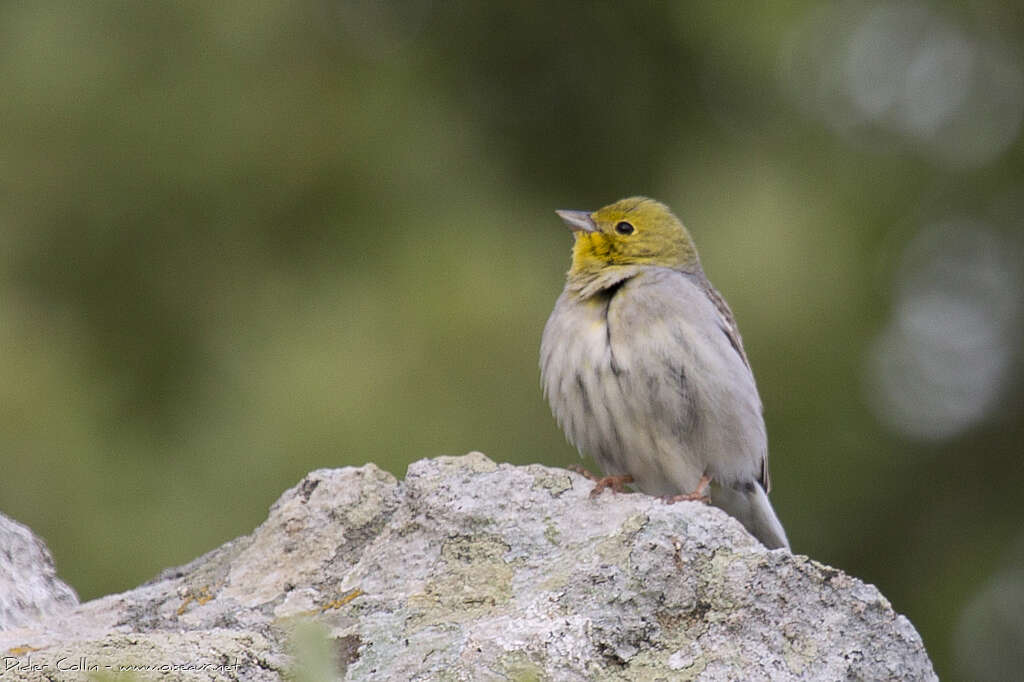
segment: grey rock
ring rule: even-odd
[[[69,610],[78,604],[78,597],[71,588],[57,577],[52,557],[44,542],[28,528],[0,513],[0,630],[21,626]]]
[[[401,483],[375,466],[315,471],[279,499],[266,521],[253,532],[128,592],[99,599],[35,625],[0,633],[0,650],[23,669],[7,663],[9,679],[41,679],[57,670],[57,659],[101,673],[136,664],[177,680],[277,680],[286,672],[298,679],[322,679],[332,668],[339,679],[368,680],[798,680],[936,680],[919,635],[875,588],[803,556],[765,549],[724,512],[698,503],[665,504],[643,494],[588,496],[593,484],[575,473],[541,466],[498,465],[479,453],[416,462]],[[75,679],[82,671],[69,671],[59,679]]]

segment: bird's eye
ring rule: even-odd
[[[632,234],[634,231],[633,225],[626,221],[622,221],[616,224],[615,229],[619,234],[626,235]]]

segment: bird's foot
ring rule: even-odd
[[[595,485],[590,494],[590,498],[597,498],[606,489],[611,489],[613,493],[626,493],[625,485],[634,482],[632,475],[624,474],[626,475],[607,476],[595,480]]]
[[[588,479],[595,482],[595,486],[590,493],[590,498],[596,498],[606,489],[611,489],[613,493],[626,493],[625,485],[633,482],[633,477],[627,474],[621,475],[600,477],[588,471],[578,464],[570,468]]]
[[[666,504],[671,504],[684,501],[698,501],[710,505],[711,499],[707,492],[711,479],[706,473],[701,478],[696,489],[692,492],[670,496],[666,496],[662,497],[662,501]]]

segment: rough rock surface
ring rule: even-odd
[[[283,495],[257,530],[128,592],[92,601],[36,625],[0,632],[4,679],[76,679],[88,671],[104,673],[134,665],[145,671],[138,678],[276,680],[295,665],[289,653],[309,633],[306,621],[318,622],[339,678],[379,680],[621,680],[937,679],[918,634],[875,588],[807,558],[765,549],[724,513],[696,502],[667,505],[642,494],[587,496],[593,485],[575,473],[545,467],[497,465],[479,453],[416,462],[402,483],[375,466],[315,471]]]
[[[52,557],[44,542],[32,533],[30,529],[0,513],[0,631],[28,624],[54,614],[68,611],[79,603],[77,596],[71,588],[57,577]]]

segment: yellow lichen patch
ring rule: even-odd
[[[214,596],[210,591],[208,586],[204,586],[195,593],[189,587],[185,592],[183,596],[183,602],[176,611],[176,615],[180,616],[184,614],[191,603],[194,602],[201,606],[212,600]]]
[[[186,595],[186,596],[183,602],[176,611],[176,615],[179,616],[183,615],[186,610],[188,606],[194,599],[191,595]]]
[[[544,668],[531,660],[525,652],[513,652],[502,656],[498,660],[503,678],[519,682],[537,682],[547,678]]]
[[[8,650],[8,654],[15,656],[19,656],[36,651],[42,650],[41,648],[33,647],[29,645],[23,645],[18,647],[14,647]]]
[[[644,514],[637,513],[631,516],[614,533],[597,544],[596,553],[604,562],[621,566],[625,566],[632,548],[631,538],[645,526],[649,518]]]
[[[560,532],[554,522],[549,517],[545,519],[545,527],[544,536],[547,541],[553,545],[557,545],[560,536]]]
[[[567,490],[572,490],[572,485],[571,480],[567,473],[553,473],[549,470],[538,467],[534,469],[535,475],[534,482],[532,486],[533,489],[545,489],[554,497],[559,495]]]
[[[355,588],[340,598],[333,600],[324,605],[320,609],[321,612],[342,607],[363,594],[364,594],[359,588]]]
[[[436,461],[447,467],[464,468],[476,473],[489,473],[495,471],[498,465],[483,453],[478,451],[472,451],[464,455],[458,456],[443,456],[436,458]]]
[[[512,597],[512,580],[515,574],[515,568],[503,558],[510,548],[499,536],[479,535],[450,538],[441,548],[441,557],[448,569],[437,578],[426,585],[424,592],[410,596],[409,605],[421,611],[415,622],[419,625],[469,621],[486,611],[510,601]]]

